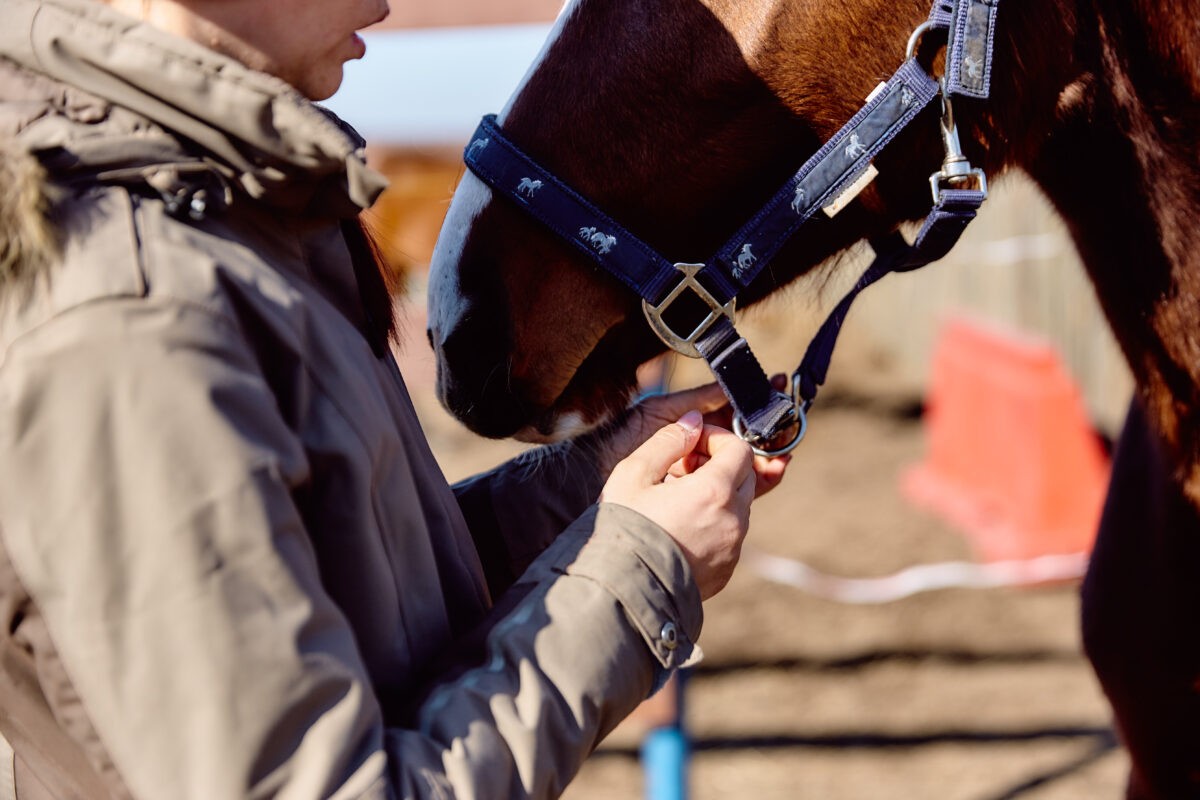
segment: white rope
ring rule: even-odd
[[[1041,556],[1029,559],[980,563],[961,561],[935,563],[912,566],[890,575],[871,578],[848,578],[821,572],[800,561],[771,555],[749,547],[744,547],[742,562],[765,579],[800,589],[822,599],[851,604],[874,604],[890,602],[924,592],[949,588],[981,588],[1014,587],[1082,578],[1086,570],[1090,554],[1080,553]]]

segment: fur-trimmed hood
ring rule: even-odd
[[[48,218],[49,206],[46,190],[45,171],[34,156],[20,147],[15,140],[0,138],[0,289],[22,283],[54,261],[58,248],[52,226]]]

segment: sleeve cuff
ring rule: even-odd
[[[685,558],[675,542],[655,523],[629,508],[611,503],[603,503],[590,508],[566,530],[552,549],[571,554],[574,558],[554,559],[553,570],[595,581],[616,597],[633,627],[641,636],[660,665],[667,670],[694,665],[703,654],[695,642],[701,631],[703,615],[699,592]],[[587,542],[571,546],[570,541],[581,537]]]

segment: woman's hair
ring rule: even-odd
[[[393,298],[400,288],[395,279],[396,273],[389,269],[384,256],[361,214],[358,218],[341,221],[342,232],[349,250],[366,318],[367,329],[365,333],[377,356],[382,357],[387,351],[389,340],[399,343]]]

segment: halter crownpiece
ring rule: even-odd
[[[640,295],[648,324],[665,345],[686,356],[704,358],[729,399],[734,412],[734,430],[761,455],[780,456],[796,448],[807,428],[806,414],[826,376],[836,338],[852,302],[862,290],[890,272],[910,271],[942,258],[950,250],[987,196],[986,176],[963,155],[953,114],[951,95],[986,98],[989,93],[995,19],[999,0],[935,0],[929,17],[910,37],[906,58],[891,78],[872,93],[863,107],[798,170],[770,200],[705,264],[678,263],[664,257],[547,170],[502,134],[494,115],[485,116],[465,150],[464,161],[474,174]],[[942,100],[941,133],[945,156],[941,169],[929,176],[934,205],[911,246],[898,231],[870,242],[877,258],[824,321],[792,376],[790,393],[776,391],[733,322],[737,293],[756,279],[793,234],[820,210],[832,216],[873,178],[873,158],[937,96]],[[947,36],[947,73],[939,81],[929,76],[914,58],[924,34],[943,30]],[[690,331],[676,331],[664,315],[684,295],[696,298],[708,312]]]

